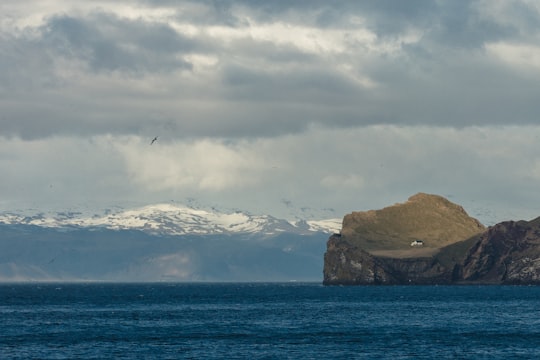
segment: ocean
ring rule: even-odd
[[[114,284],[106,283],[71,284],[57,283],[0,284],[0,359],[6,359],[521,359],[540,358],[540,287],[498,286],[381,286],[325,287],[317,283],[174,283]]]

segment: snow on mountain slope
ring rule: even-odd
[[[325,220],[311,220],[307,222],[311,231],[318,231],[328,233],[340,233],[342,226],[342,219],[327,219]]]
[[[265,215],[252,215],[237,211],[229,213],[212,210],[205,210],[170,204],[156,204],[128,210],[106,211],[102,214],[87,215],[80,212],[60,212],[47,214],[41,213],[32,215],[13,213],[0,213],[0,223],[11,224],[25,224],[46,227],[101,227],[118,230],[136,229],[154,234],[171,235],[198,234],[202,235],[217,234],[243,234],[257,233],[267,235],[272,235],[287,232],[299,234],[318,232],[334,233],[341,230],[341,219],[333,219],[317,221],[312,220],[295,223]]]

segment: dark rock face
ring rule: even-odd
[[[352,235],[335,234],[328,239],[324,262],[324,285],[354,285],[437,284],[540,284],[540,217],[532,221],[504,222],[496,225],[484,231],[468,237],[440,247],[431,251],[418,251],[418,256],[414,256],[414,250],[377,249],[373,251],[362,246],[371,243],[365,237],[358,243]],[[439,229],[439,233],[444,233],[446,229]],[[438,240],[426,239],[427,243]],[[355,232],[362,231],[359,227]],[[376,229],[380,236],[381,231]],[[349,231],[344,234],[353,234]]]
[[[388,274],[377,263],[375,257],[365,251],[346,242],[340,235],[333,234],[328,241],[324,261],[324,284],[345,284],[349,285],[356,284],[367,284],[390,283],[392,279],[388,278]]]
[[[324,261],[324,277],[323,284],[328,285],[387,285],[410,284],[448,284],[452,282],[454,267],[448,267],[442,264],[436,257],[404,258],[377,257],[364,250],[351,245],[340,236],[333,235],[328,241]]]
[[[466,254],[459,270],[459,279],[463,281],[502,284],[540,284],[540,217],[530,222],[522,221],[517,222],[511,221],[500,223],[487,230]]]

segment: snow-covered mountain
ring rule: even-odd
[[[339,232],[341,228],[341,219],[335,219],[300,221],[294,222],[276,218],[268,215],[253,215],[238,211],[232,212],[225,212],[214,209],[206,210],[171,204],[157,204],[131,209],[106,210],[99,214],[87,214],[77,211],[48,213],[12,212],[6,212],[0,213],[0,223],[9,224],[21,224],[52,228],[103,228],[115,230],[140,230],[153,235],[201,235],[224,234],[249,234],[274,235],[282,233],[307,234],[318,232],[329,233]]]
[[[205,209],[173,204],[158,204],[129,209],[115,208],[97,213],[83,209],[60,212],[53,211],[46,213],[30,210],[0,212],[0,281],[229,281],[317,281],[321,278],[323,258],[329,233],[340,232],[342,219],[315,221],[289,221],[266,215],[254,215],[238,211],[223,211],[215,208]]]

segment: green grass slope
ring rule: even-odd
[[[393,205],[379,210],[372,210],[364,212],[354,212],[345,216],[341,233],[343,238],[352,245],[381,256],[400,257],[408,257],[429,256],[434,254],[441,248],[470,238],[484,231],[485,227],[477,220],[469,216],[462,207],[449,201],[442,196],[420,193],[409,198],[407,202]],[[415,240],[423,240],[424,246],[411,248],[411,242]]]

